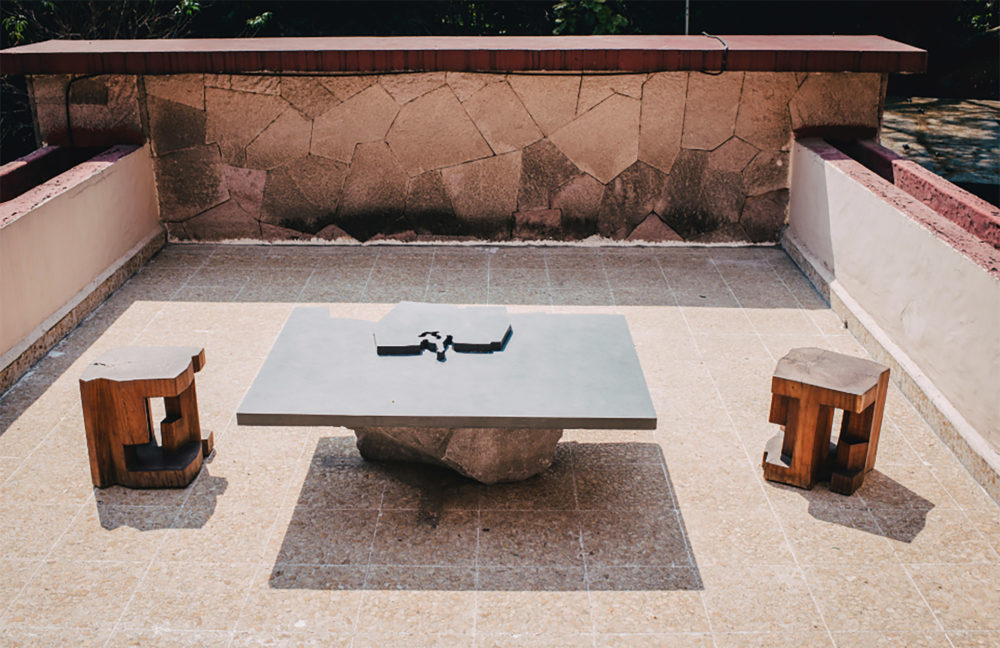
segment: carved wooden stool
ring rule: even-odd
[[[800,348],[792,350],[777,363],[772,382],[772,398],[769,421],[784,426],[784,434],[779,434],[767,443],[763,460],[764,478],[808,489],[829,475],[831,491],[847,495],[853,493],[863,482],[864,476],[874,465],[888,384],[889,369],[877,363],[817,348]],[[830,439],[834,407],[844,411],[838,443],[835,448],[831,447]]]
[[[213,434],[203,435],[200,427],[195,388],[194,373],[201,370],[205,362],[204,349],[197,347],[122,347],[107,352],[87,368],[80,379],[81,396],[93,484],[101,488],[116,484],[137,488],[184,487],[194,479],[213,446]],[[156,397],[164,398],[165,419],[160,423],[161,445],[156,444],[148,399]]]

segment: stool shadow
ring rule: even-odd
[[[829,492],[827,483],[817,484],[811,491],[773,483],[773,486],[797,492],[809,501],[809,513],[815,518],[825,522],[839,524],[894,540],[909,543],[913,541],[925,527],[928,513],[934,508],[935,504],[875,468],[866,475],[863,485],[849,498]],[[854,517],[844,515],[851,510],[866,511],[871,515],[873,523],[859,524]]]
[[[269,586],[279,589],[374,589],[480,591],[699,590],[703,587],[659,445],[651,443],[559,443],[552,467],[538,476],[519,482],[486,486],[446,469],[417,463],[365,462],[356,451],[354,437],[320,438],[270,575]]]
[[[218,497],[227,490],[228,482],[227,478],[212,476],[208,471],[207,460],[198,477],[185,489],[134,489],[116,486],[95,490],[95,501],[102,528],[110,530],[125,526],[142,531],[170,528],[203,528],[215,511]],[[198,496],[195,502],[187,494],[191,489],[197,489]],[[182,507],[184,514],[180,515]]]

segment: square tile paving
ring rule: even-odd
[[[816,346],[865,357],[865,353],[783,252],[775,248],[259,247],[169,245],[0,399],[0,645],[157,646],[971,646],[1000,646],[1000,511],[894,387],[890,391],[876,468],[851,498],[833,494],[822,484],[807,492],[762,481],[760,463],[765,442],[778,430],[767,422],[773,366],[791,347]],[[327,304],[337,316],[376,319],[400,300],[503,304],[513,311],[620,313],[627,318],[660,421],[656,431],[567,431],[551,470],[526,482],[486,487],[443,470],[415,465],[370,464],[359,458],[352,433],[342,428],[260,428],[236,426],[235,411],[294,304]],[[216,432],[216,452],[188,489],[152,491],[91,488],[77,378],[88,364],[111,347],[126,345],[204,345],[208,364],[196,377],[202,425]]]

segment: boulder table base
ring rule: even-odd
[[[562,429],[406,427],[359,427],[354,429],[358,449],[363,458],[372,461],[412,461],[447,467],[465,476],[486,484],[523,480],[541,473],[551,465],[556,447],[563,433]]]

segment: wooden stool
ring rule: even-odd
[[[213,435],[209,433],[203,437],[199,421],[195,388],[194,373],[201,370],[205,362],[204,349],[197,347],[122,347],[107,352],[87,368],[80,379],[81,396],[93,484],[101,488],[116,484],[138,488],[184,487],[194,479],[213,446]],[[156,444],[148,399],[162,396],[166,415],[160,425],[162,445]]]
[[[800,348],[792,350],[777,363],[772,382],[772,398],[769,421],[784,426],[784,434],[779,434],[767,443],[763,460],[764,478],[808,489],[829,475],[831,491],[847,495],[853,493],[862,484],[864,476],[874,465],[888,384],[889,369],[877,363],[817,348]],[[830,443],[833,408],[844,410],[838,443],[834,449]]]

